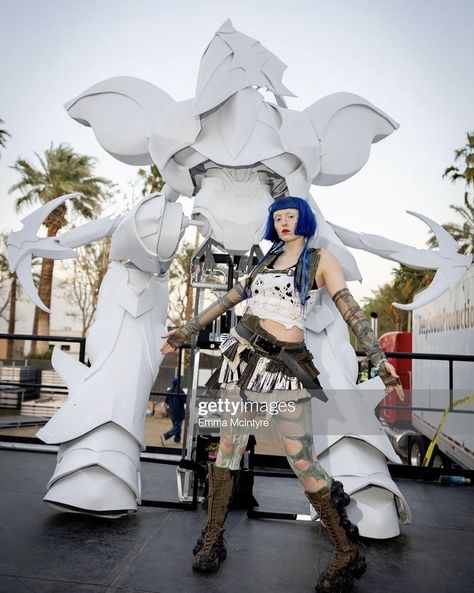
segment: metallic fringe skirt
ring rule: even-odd
[[[234,328],[229,336],[223,343],[220,348],[222,354],[219,365],[206,383],[207,389],[215,389],[224,388],[231,385],[240,390],[241,394],[250,392],[264,394],[276,391],[280,392],[278,399],[285,400],[307,399],[310,395],[296,376],[278,359],[255,352],[251,344],[236,333]],[[287,343],[279,341],[267,332],[259,329],[259,334],[279,345],[285,345],[285,350],[290,354],[295,350],[294,357],[309,375],[316,378],[318,373],[312,361],[312,354],[304,347],[304,343]]]

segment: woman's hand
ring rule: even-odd
[[[385,390],[386,394],[388,394],[395,390],[401,402],[405,399],[403,388],[399,381],[398,385],[388,386]],[[399,380],[399,376],[396,371],[395,367],[390,363],[388,361],[384,361],[385,368],[390,374],[394,378]]]
[[[176,351],[176,347],[172,346],[167,340],[162,346],[160,349],[160,352],[165,355],[172,352]],[[164,339],[167,338],[175,333],[178,330],[173,330],[163,335],[165,336],[160,336]]]

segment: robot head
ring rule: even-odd
[[[199,115],[212,109],[227,99],[233,94],[242,89],[253,86],[266,88],[273,93],[278,103],[284,104],[283,96],[295,96],[281,81],[286,65],[256,40],[237,31],[233,26],[230,20],[226,20],[217,32],[203,54],[199,70],[194,107],[194,114]]]

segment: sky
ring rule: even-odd
[[[11,167],[19,156],[35,162],[35,152],[40,154],[52,144],[69,143],[76,151],[97,157],[97,174],[113,180],[124,197],[124,207],[140,197],[135,168],[116,161],[98,145],[91,130],[67,117],[63,104],[90,86],[111,76],[130,75],[150,81],[179,101],[193,97],[201,55],[223,21],[230,17],[236,29],[258,40],[288,65],[282,81],[297,97],[288,99],[289,108],[301,110],[328,94],[343,90],[363,96],[400,123],[400,129],[373,147],[367,165],[351,179],[332,187],[313,187],[311,191],[328,221],[361,232],[374,233],[421,248],[425,246],[427,227],[404,211],[418,211],[441,223],[456,219],[448,205],[462,203],[464,187],[442,178],[443,170],[453,162],[454,150],[464,145],[467,131],[473,129],[474,86],[472,72],[472,28],[474,4],[471,0],[357,0],[304,0],[216,1],[88,0],[73,3],[55,0],[1,0],[2,32],[0,39],[0,117],[12,136],[0,153],[0,230],[19,229],[21,216],[15,213],[14,203],[19,194],[8,195],[8,190],[19,178]],[[388,280],[394,264],[358,250],[355,254],[364,279],[363,284],[352,283],[351,289],[359,300]],[[191,200],[180,198],[187,213],[191,211]]]

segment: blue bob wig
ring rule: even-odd
[[[299,235],[309,239],[315,234],[317,226],[315,215],[306,200],[298,197],[285,197],[276,200],[271,204],[268,210],[269,214],[263,239],[274,242],[279,241],[277,233],[274,226],[273,215],[276,211],[291,208],[298,210],[298,219],[295,231],[295,235]]]
[[[309,273],[308,240],[315,234],[317,226],[316,218],[308,203],[304,199],[297,197],[286,197],[275,200],[268,209],[269,214],[263,239],[274,242],[272,246],[267,254],[267,256],[281,248],[284,244],[279,238],[274,226],[273,215],[276,211],[291,208],[298,209],[298,218],[295,230],[295,235],[299,235],[305,237],[305,245],[301,254],[298,260],[297,270],[294,277],[294,287],[298,294],[301,306],[304,308],[313,279],[308,277]],[[244,298],[250,298],[250,288],[245,286],[244,293]]]

